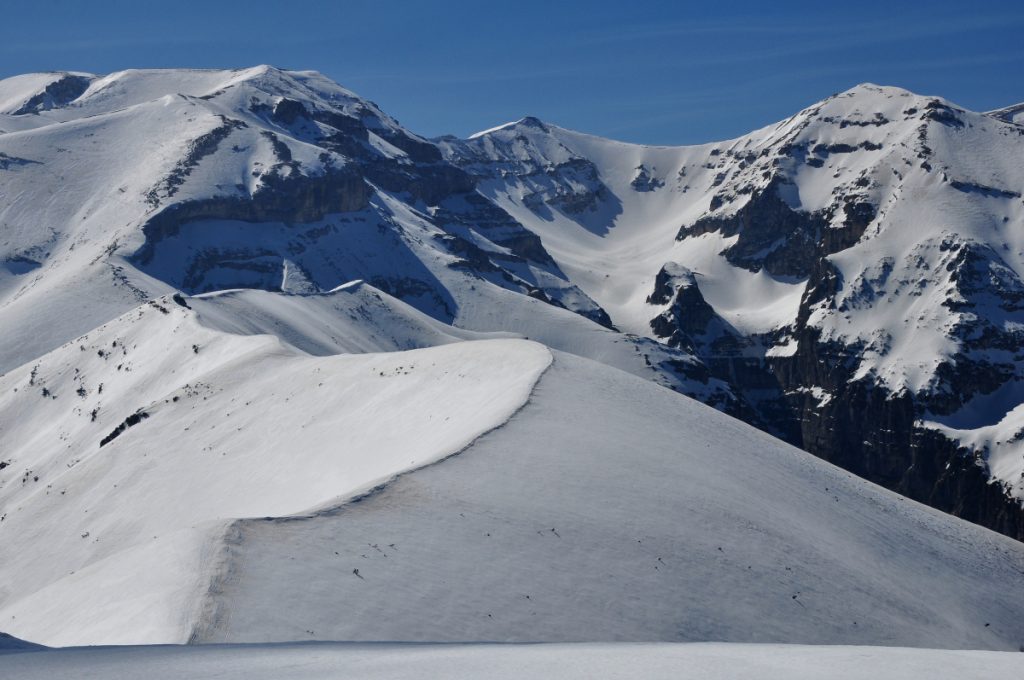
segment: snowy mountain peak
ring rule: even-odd
[[[778,123],[733,140],[699,146],[670,148],[624,144],[548,126],[546,131],[508,126],[463,142],[442,144],[448,158],[479,178],[484,191],[541,238],[563,270],[606,311],[617,328],[653,336],[697,354],[720,375],[760,391],[783,375],[781,391],[757,405],[776,433],[814,448],[813,442],[848,427],[834,423],[846,402],[836,396],[872,385],[889,394],[914,394],[909,410],[930,423],[933,408],[951,415],[976,398],[1009,416],[1010,404],[983,396],[995,390],[1014,395],[1021,367],[992,352],[1015,344],[1018,278],[1024,271],[1024,252],[1014,235],[1022,219],[1021,137],[1018,127],[938,98],[866,83],[823,100]],[[999,476],[1015,496],[1024,495],[1016,466]],[[813,364],[821,354],[845,368],[822,376]],[[892,447],[910,449],[915,416],[905,414],[907,442]],[[800,414],[791,420],[776,405],[789,401]],[[843,455],[859,471],[859,445]],[[882,481],[900,485],[895,471]]]
[[[527,116],[520,119],[484,130],[470,135],[467,139],[472,140],[487,136],[499,132],[518,132],[524,130],[537,130],[541,132],[549,132],[548,127],[539,119],[531,116]]]
[[[203,641],[336,635],[437,639],[439,603],[451,603],[459,625],[501,638],[526,639],[542,616],[549,634],[676,638],[680,612],[695,612],[692,639],[770,639],[794,629],[807,641],[902,642],[1015,648],[1021,638],[1019,546],[875,488],[669,390],[694,398],[893,490],[1018,538],[1024,538],[1024,236],[1024,135],[1020,126],[934,98],[865,83],[737,139],[686,147],[627,145],[526,118],[464,139],[425,139],[322,74],[262,66],[235,70],[130,70],[108,75],[42,74],[0,81],[0,329],[0,530],[14,557],[0,565],[0,613],[16,635],[45,632],[48,641]],[[482,571],[450,555],[499,556],[510,570]],[[408,610],[411,583],[428,606],[357,627],[375,612]],[[606,624],[609,573],[616,574],[615,607],[640,613]],[[295,620],[266,619],[284,600],[299,603]],[[720,609],[738,591],[756,612]],[[484,596],[453,600],[444,579]],[[880,568],[859,558],[885,545]]]

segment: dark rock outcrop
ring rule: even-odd
[[[194,221],[210,219],[233,220],[248,222],[296,222],[301,223],[317,221],[329,214],[348,212],[363,209],[368,205],[371,190],[359,174],[343,168],[312,177],[300,176],[268,176],[260,190],[247,197],[222,197],[173,203],[151,217],[142,227],[146,242],[133,256],[133,260],[144,266],[151,260],[156,246],[160,241],[177,234],[183,224]]]
[[[723,216],[709,215],[681,228],[677,236],[678,240],[707,233],[717,232],[726,237],[738,236],[737,241],[722,252],[733,265],[753,271],[765,270],[772,275],[806,277],[819,249],[819,240],[828,223],[824,215],[795,210],[780,198],[778,191],[782,179],[775,179],[763,189],[754,193],[746,203],[732,214]],[[723,205],[720,197],[718,205]]]
[[[66,74],[47,85],[42,92],[35,95],[25,102],[13,115],[37,114],[43,111],[64,106],[81,96],[88,88],[92,80],[90,77],[70,74]]]

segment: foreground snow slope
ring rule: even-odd
[[[3,658],[5,679],[26,680],[73,677],[83,680],[118,680],[144,677],[157,680],[187,677],[214,677],[226,680],[278,680],[356,677],[368,680],[397,680],[427,677],[457,679],[550,678],[560,680],[583,678],[670,680],[817,680],[825,676],[834,680],[963,680],[969,678],[1011,678],[1024,673],[1024,655],[1013,653],[861,647],[713,644],[591,644],[497,645],[325,644],[236,646],[108,648],[82,648],[15,654]]]
[[[223,523],[234,518],[297,513],[359,492],[411,467],[427,464],[461,449],[478,435],[504,422],[522,403],[550,359],[548,351],[536,343],[507,339],[467,342],[402,352],[313,356],[297,348],[322,346],[394,349],[452,342],[420,314],[372,289],[355,286],[324,297],[240,302],[253,294],[177,302],[163,297],[0,379],[0,431],[4,444],[0,484],[0,511],[5,557],[0,566],[0,621],[19,637],[56,643],[179,641],[188,637],[215,558],[206,546],[221,537]],[[283,337],[226,333],[205,324],[255,327],[273,316],[293,315]],[[333,330],[316,314],[331,309]]]
[[[891,494],[697,403],[600,364],[558,353],[528,402],[506,425],[485,435],[457,457],[409,473],[356,502],[290,518],[241,520],[226,532],[226,546],[194,641],[351,640],[459,641],[714,640],[1016,649],[1024,640],[1024,546]]]

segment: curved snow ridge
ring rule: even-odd
[[[365,640],[447,641],[708,640],[1017,649],[1024,633],[1019,614],[1023,597],[1019,543],[902,499],[714,411],[633,376],[559,352],[522,413],[475,442],[470,452],[412,472],[335,514],[323,513],[300,520],[248,521],[235,526],[227,579],[217,584],[218,617],[211,628],[197,630],[196,641]]]
[[[188,619],[207,583],[203,575],[220,562],[210,539],[230,518],[290,515],[367,490],[408,469],[423,466],[465,448],[480,435],[507,421],[527,400],[534,385],[551,361],[551,352],[536,342],[505,339],[465,342],[403,352],[311,357],[266,338],[247,338],[201,329],[190,319],[168,335],[209,369],[157,402],[117,398],[119,415],[142,406],[149,415],[95,452],[96,438],[74,436],[57,449],[38,452],[36,436],[14,437],[8,456],[40,477],[38,481],[6,488],[5,536],[11,536],[12,559],[0,567],[0,611],[15,635],[52,644],[184,642],[189,633]],[[113,381],[94,361],[85,373],[91,381]],[[130,375],[147,379],[150,361],[139,356]],[[73,370],[79,348],[53,358]],[[63,388],[51,403],[57,410],[72,397]],[[48,364],[35,377],[55,389]],[[49,537],[43,549],[31,539],[41,533]],[[171,321],[185,310],[154,316]],[[16,419],[19,408],[14,401],[6,414]],[[23,399],[40,400],[36,388]],[[136,353],[155,349],[140,343]],[[38,569],[43,552],[49,566]],[[202,335],[195,352],[187,347]]]
[[[330,501],[308,511],[275,517],[253,518],[242,518],[235,522],[258,521],[295,521],[339,514],[348,506],[373,497],[404,476],[432,466],[440,464],[473,448],[480,440],[501,430],[514,421],[520,413],[530,405],[543,379],[554,363],[554,355],[545,345],[531,341],[522,341],[543,350],[546,360],[542,366],[535,366],[536,375],[526,370],[532,381],[526,396],[510,413],[488,428],[479,432],[456,448],[433,459],[397,472],[384,479],[378,480],[360,489]]]
[[[380,494],[400,479],[424,469],[441,464],[472,449],[480,440],[499,431],[511,423],[529,405],[541,382],[554,362],[554,356],[545,346],[530,342],[544,348],[548,360],[535,379],[526,398],[507,417],[454,450],[446,454],[417,466],[397,472],[389,477],[304,512],[270,517],[236,519],[225,524],[222,531],[205,552],[215,553],[205,564],[205,575],[209,584],[204,595],[195,605],[196,615],[187,641],[191,644],[204,642],[217,634],[229,615],[226,600],[221,596],[242,571],[242,548],[246,541],[248,525],[269,523],[290,523],[340,515],[348,508]]]
[[[522,335],[505,332],[478,332],[457,328],[433,318],[402,301],[358,279],[325,292],[309,293],[286,293],[252,289],[234,289],[178,298],[194,310],[199,325],[214,330],[241,336],[270,335],[306,354],[320,356],[341,354],[404,351],[470,340],[497,339],[520,339]]]

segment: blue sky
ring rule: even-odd
[[[915,2],[860,0],[853,2],[677,2],[460,1],[218,2],[123,0],[21,0],[3,3],[4,40],[0,41],[0,77],[41,70],[80,70],[101,73],[133,67],[237,67],[268,63],[288,68],[316,69],[375,102],[415,132],[430,136],[448,133],[463,135],[527,115],[583,131],[629,141],[657,144],[682,144],[729,138],[785,117],[823,97],[864,81],[902,86],[923,94],[939,94],[980,111],[1024,100],[1024,3]]]

